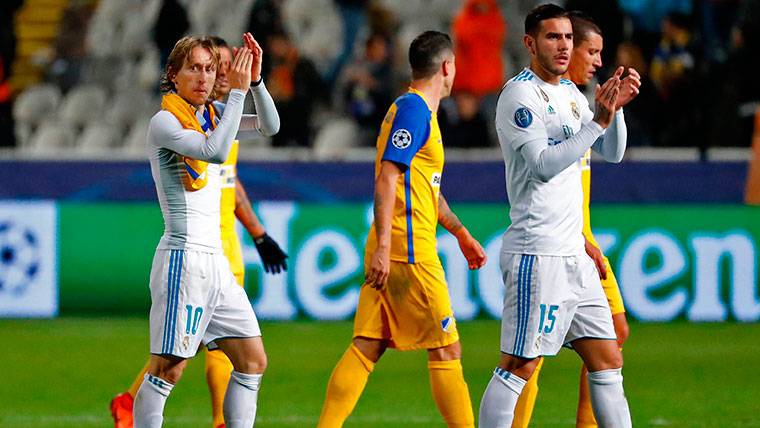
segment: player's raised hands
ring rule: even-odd
[[[253,56],[253,60],[251,68],[251,81],[256,82],[260,79],[262,67],[263,51],[258,42],[254,38],[250,32],[245,32],[242,37],[244,45],[247,48],[251,51]]]
[[[620,78],[624,70],[624,67],[618,67],[614,74],[601,86],[597,85],[595,99],[595,114],[593,120],[599,124],[603,128],[607,128],[613,120],[617,102],[619,95],[621,82]]]
[[[594,262],[600,277],[600,279],[605,280],[607,279],[607,270],[602,251],[587,239],[586,239],[584,234],[585,244],[585,250],[587,254],[591,257]]]
[[[390,248],[379,247],[372,254],[369,265],[365,273],[365,283],[371,286],[377,290],[381,290],[386,284],[390,271]]]
[[[629,67],[627,76],[621,80],[620,93],[617,102],[616,110],[618,110],[626,105],[638,95],[640,91],[641,81],[640,75],[633,67]]]
[[[253,53],[246,47],[242,47],[234,49],[234,57],[228,73],[228,80],[231,88],[235,89],[246,90],[249,88],[251,80],[251,69],[253,61]]]

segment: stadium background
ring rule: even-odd
[[[148,266],[163,227],[149,168],[141,152],[146,119],[155,111],[163,44],[183,33],[220,33],[232,41],[247,28],[265,43],[265,55],[276,55],[286,34],[282,59],[271,58],[268,83],[284,73],[304,85],[301,92],[274,96],[283,117],[283,139],[243,142],[238,173],[266,227],[291,255],[286,275],[264,275],[249,237],[242,232],[247,268],[246,287],[262,323],[271,364],[262,393],[258,426],[307,426],[315,424],[329,372],[347,343],[362,272],[363,245],[371,212],[374,111],[405,86],[404,52],[410,38],[425,27],[449,30],[461,12],[459,0],[377,1],[288,0],[284,1],[91,1],[29,0],[3,2],[0,163],[0,316],[1,366],[7,371],[0,390],[0,427],[108,426],[107,404],[112,395],[126,388],[147,353]],[[636,426],[758,426],[760,302],[757,274],[759,232],[752,130],[759,93],[752,78],[758,5],[753,1],[569,1],[571,7],[589,8],[606,30],[605,64],[616,64],[618,47],[631,42],[640,50],[652,93],[635,101],[641,107],[630,110],[630,147],[623,165],[592,164],[592,218],[598,240],[613,263],[633,325],[626,351],[626,387]],[[488,251],[490,262],[481,272],[468,272],[454,241],[443,232],[439,247],[463,337],[465,372],[476,408],[496,356],[501,289],[496,254],[508,220],[502,160],[488,124],[494,89],[460,88],[443,108],[444,140],[450,143],[442,189],[455,210]],[[425,384],[424,355],[390,353],[379,366],[350,423],[354,426],[442,426]],[[577,376],[576,357],[567,351],[547,364],[534,420],[537,426],[572,426]],[[210,420],[201,363],[192,364],[167,406],[167,426],[206,426]],[[497,50],[506,80],[526,62],[520,47],[521,19],[535,1],[484,2],[499,5],[505,35]],[[661,49],[663,18],[688,30],[690,42],[670,56]],[[348,70],[362,70],[390,75],[379,98]],[[657,62],[682,70],[675,83],[655,82]],[[387,51],[378,65],[365,41],[379,34]],[[173,28],[160,18],[183,16],[186,24]],[[462,81],[478,82],[478,75],[459,74]]]

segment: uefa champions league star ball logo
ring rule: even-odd
[[[40,258],[38,240],[32,231],[22,226],[16,225],[9,221],[0,221],[0,294],[7,293],[17,296],[23,294],[34,278],[40,270]]]
[[[396,147],[400,149],[405,149],[411,145],[412,141],[412,137],[410,133],[405,129],[399,129],[392,135],[392,144]]]

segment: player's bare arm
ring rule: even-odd
[[[444,196],[440,194],[438,200],[438,223],[457,238],[462,253],[468,262],[468,266],[470,270],[478,269],[485,265],[487,258],[484,250],[479,242],[473,238],[467,229],[461,222],[456,215],[450,208]]]
[[[374,207],[373,206],[375,230],[377,241],[377,248],[371,256],[369,266],[365,275],[365,282],[374,288],[379,290],[385,285],[390,271],[390,258],[391,224],[393,208],[395,201],[395,188],[401,173],[399,166],[391,161],[382,161],[379,174],[375,182]]]
[[[585,252],[591,257],[594,262],[600,277],[603,281],[607,279],[607,270],[606,265],[604,261],[604,255],[601,250],[597,247],[590,241],[589,241],[584,234],[585,244]]]
[[[236,178],[235,201],[235,215],[248,232],[253,240],[262,261],[265,272],[275,274],[287,270],[286,259],[289,257],[282,250],[275,240],[269,236],[253,210],[251,203],[243,186],[239,179]]]

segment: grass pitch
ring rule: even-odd
[[[62,318],[54,320],[0,320],[0,341],[6,348],[0,356],[0,427],[111,427],[108,403],[114,394],[126,389],[146,360],[148,347],[147,320],[139,318]],[[760,324],[698,324],[676,323],[672,324],[633,324],[631,337],[626,346],[625,387],[635,426],[702,427],[760,427]],[[289,322],[261,324],[270,362],[260,393],[257,427],[308,427],[316,424],[329,374],[350,341],[351,323]],[[387,352],[376,368],[363,395],[346,427],[444,427],[430,395],[425,352]],[[579,366],[577,355],[564,349],[558,357],[546,360],[540,383],[541,388],[533,419],[533,427],[572,427],[574,422]],[[498,357],[499,324],[495,321],[478,321],[459,324],[464,351],[463,362],[476,416],[482,394]],[[204,377],[202,355],[190,365],[167,403],[164,427],[209,427],[211,423],[208,393]]]

